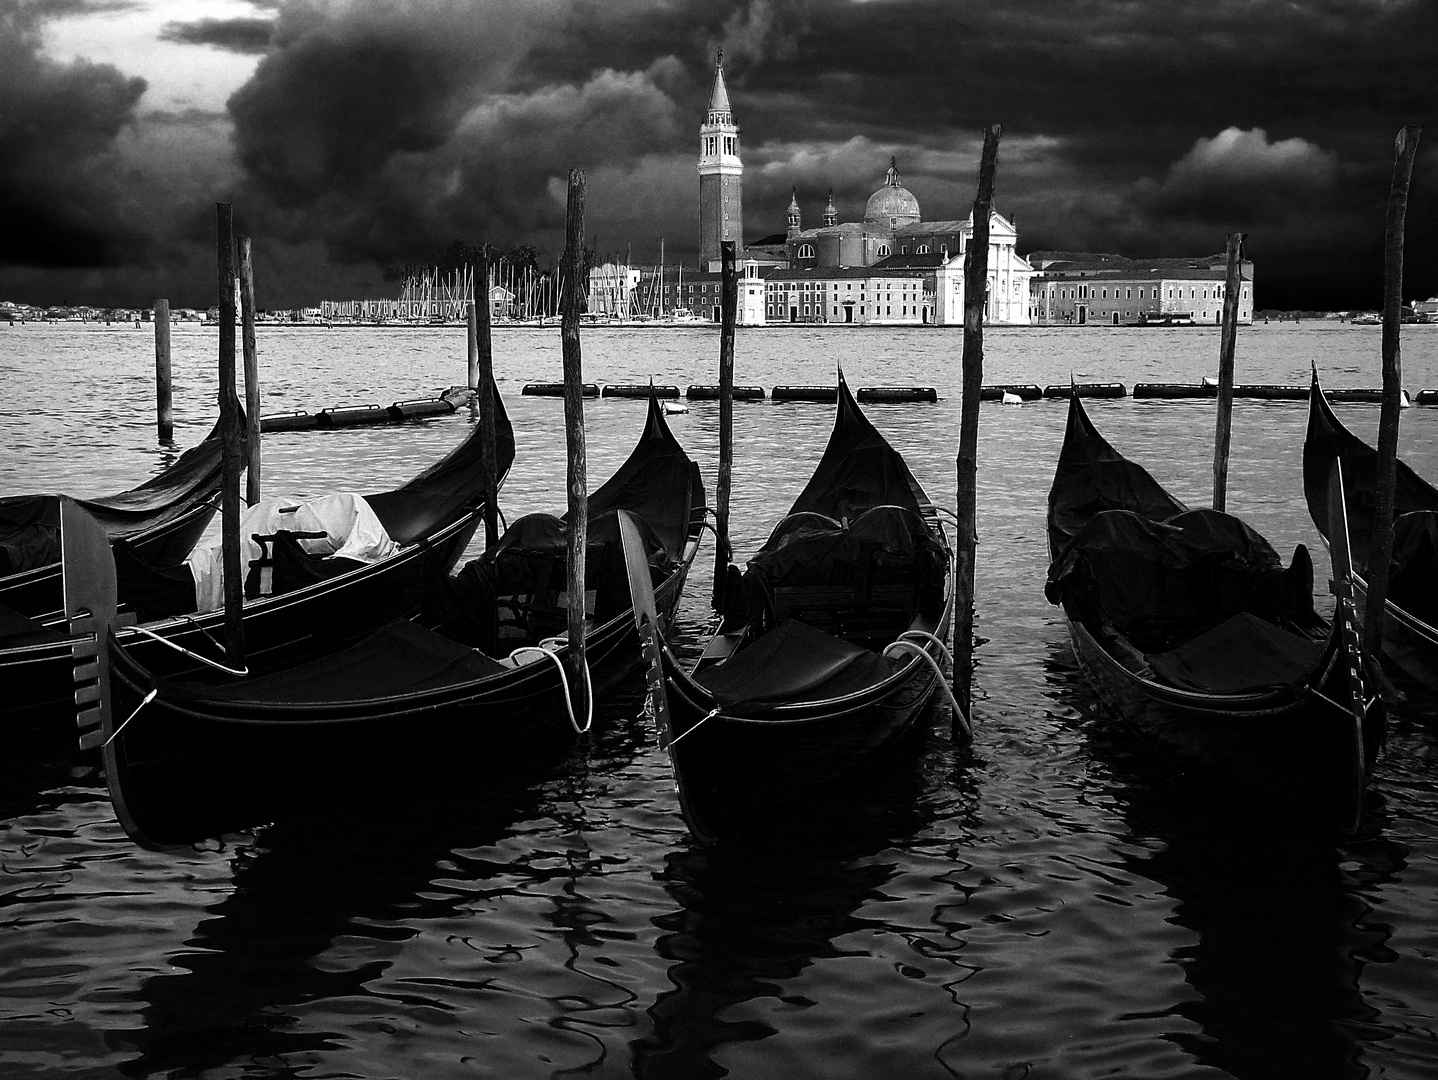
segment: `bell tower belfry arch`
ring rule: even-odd
[[[732,239],[742,251],[742,163],[739,153],[739,129],[733,118],[723,73],[723,54],[721,48],[716,57],[714,82],[705,122],[700,126],[701,149],[698,166],[700,185],[700,260],[702,269],[721,259],[721,242]]]

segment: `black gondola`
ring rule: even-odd
[[[1332,823],[1355,823],[1373,758],[1382,745],[1382,706],[1368,707],[1362,689],[1362,662],[1341,550],[1333,552],[1339,615],[1330,623],[1313,610],[1313,564],[1301,544],[1288,568],[1266,540],[1236,517],[1208,508],[1190,510],[1161,487],[1142,467],[1124,458],[1097,432],[1074,395],[1047,511],[1051,564],[1045,595],[1063,607],[1078,663],[1102,699],[1137,732],[1258,800],[1284,803]]]
[[[570,697],[563,673],[567,647],[546,639],[565,630],[565,525],[560,518],[535,513],[514,521],[493,549],[452,577],[431,578],[425,613],[417,621],[396,620],[342,649],[257,678],[164,678],[146,669],[127,635],[92,626],[76,640],[77,680],[94,678],[97,689],[79,696],[99,698],[106,772],[116,813],[127,832],[141,843],[163,846],[186,843],[262,822],[338,783],[355,792],[401,768],[438,769],[446,762],[475,763],[504,744],[524,749],[563,743],[586,725],[567,713]],[[648,557],[665,619],[673,616],[703,525],[703,486],[697,467],[674,439],[652,398],[644,434],[623,467],[591,495],[586,603],[593,610],[585,647],[594,697],[636,665],[639,653],[616,522],[618,509],[633,511],[645,521]],[[102,582],[98,593],[70,598],[71,608],[102,612],[108,607]]]
[[[1385,656],[1410,676],[1430,687],[1438,687],[1438,491],[1401,460],[1396,463],[1392,554],[1386,602],[1383,649]],[[1374,524],[1377,455],[1374,449],[1346,429],[1331,409],[1315,375],[1310,388],[1310,409],[1303,456],[1304,490],[1310,513],[1322,536],[1332,542],[1326,511],[1327,478],[1335,461],[1342,461],[1351,531],[1359,619],[1365,614],[1370,539]]]
[[[201,538],[216,512],[221,479],[221,446],[217,424],[204,440],[182,453],[174,463],[138,487],[108,496],[75,500],[98,521],[111,542],[123,540],[142,558],[161,566],[182,560]],[[59,545],[59,496],[37,494],[0,497],[0,608],[45,624],[59,621],[63,610]]]
[[[900,456],[865,417],[840,376],[835,427],[812,479],[742,574],[728,566],[723,622],[692,671],[685,670],[657,631],[651,646],[650,686],[687,826],[700,841],[711,841],[758,824],[768,826],[809,791],[853,773],[901,740],[914,726],[943,679],[938,664],[952,617],[952,554],[935,508]]]
[[[270,594],[264,596],[248,588],[243,617],[248,670],[263,672],[333,648],[389,622],[418,614],[427,576],[446,573],[458,562],[482,518],[485,496],[481,470],[482,430],[477,424],[469,436],[444,457],[398,488],[363,496],[397,550],[385,558],[361,564],[341,558],[313,558],[281,534],[271,549]],[[155,564],[124,543],[116,545],[121,609],[139,618],[141,626],[121,631],[129,651],[148,668],[164,674],[179,674],[202,666],[192,655],[220,659],[224,611],[196,611],[195,581],[182,553],[172,564]],[[62,616],[49,620],[11,620],[13,633],[0,653],[0,677],[10,692],[0,706],[5,731],[49,740],[64,727],[56,722],[71,694],[69,643]],[[496,393],[495,448],[498,479],[502,483],[514,459],[514,438],[510,422]],[[99,737],[92,730],[82,735],[82,748]]]

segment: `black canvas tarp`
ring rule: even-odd
[[[480,653],[411,622],[401,621],[388,625],[349,648],[314,661],[270,675],[250,678],[234,685],[172,684],[171,689],[178,695],[196,700],[224,702],[227,707],[253,703],[283,705],[358,702],[445,688],[463,682],[485,678],[503,670],[501,665]]]
[[[1266,540],[1235,516],[1199,508],[1157,523],[1131,511],[1102,511],[1071,539],[1062,556],[1051,567],[1045,593],[1053,603],[1071,601],[1088,619],[1106,622],[1124,634],[1159,633],[1164,625],[1179,633],[1195,634],[1244,610],[1265,619],[1307,628],[1317,621],[1312,602],[1313,568],[1305,548],[1300,545],[1289,569]]]
[[[762,706],[798,700],[810,701],[832,699],[863,690],[891,676],[897,665],[882,655],[834,637],[797,620],[786,620],[719,665],[700,673],[696,678],[722,706]]]
[[[1431,626],[1438,627],[1438,513],[1430,511],[1414,511],[1395,518],[1388,598],[1394,603]]]
[[[1171,686],[1206,693],[1238,693],[1255,691],[1281,685],[1300,685],[1307,681],[1325,651],[1325,643],[1296,635],[1244,611],[1173,650],[1144,657],[1157,676]]]

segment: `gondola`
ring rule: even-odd
[[[801,806],[806,794],[862,771],[911,732],[943,680],[939,663],[953,614],[952,554],[936,510],[900,456],[864,416],[840,375],[837,416],[830,440],[809,483],[742,574],[732,564],[727,568],[722,623],[691,671],[677,659],[659,627],[642,623],[650,659],[650,687],[686,824],[698,841],[709,842],[773,824]]]
[[[142,558],[163,566],[183,559],[201,538],[217,510],[221,475],[221,447],[217,425],[204,440],[182,453],[174,463],[138,487],[111,495],[75,500],[95,518],[112,542],[123,541]],[[36,494],[0,497],[0,608],[43,623],[57,621],[63,608],[58,535],[58,496]]]
[[[1063,607],[1077,661],[1100,697],[1137,732],[1255,802],[1285,806],[1330,824],[1351,825],[1357,820],[1369,771],[1384,737],[1381,705],[1369,706],[1342,549],[1334,547],[1338,618],[1326,621],[1313,609],[1313,563],[1300,544],[1288,568],[1266,540],[1235,516],[1205,508],[1190,510],[1161,487],[1142,467],[1124,458],[1098,433],[1075,394],[1047,510],[1051,565],[1045,590],[1050,601]]]
[[[1429,687],[1438,687],[1438,491],[1401,460],[1396,463],[1392,554],[1383,641],[1384,655],[1403,672]],[[1303,456],[1304,492],[1312,518],[1324,538],[1331,541],[1326,511],[1327,478],[1335,460],[1343,463],[1355,568],[1355,587],[1359,596],[1358,615],[1364,617],[1369,548],[1375,507],[1376,451],[1346,429],[1330,408],[1315,373],[1310,390],[1310,409]]]
[[[364,562],[343,558],[316,558],[282,529],[258,539],[264,557],[246,569],[247,597],[243,613],[247,665],[251,672],[264,672],[331,649],[389,622],[417,614],[427,578],[446,573],[458,562],[482,518],[485,496],[481,470],[482,428],[479,424],[458,447],[400,487],[350,500],[385,537],[384,555]],[[141,625],[120,631],[131,653],[153,671],[172,675],[203,668],[205,660],[221,659],[224,610],[201,610],[193,565],[200,548],[188,553],[192,563],[154,564],[129,544],[115,544],[121,612],[135,617]],[[69,643],[62,618],[47,620],[12,618],[7,646],[0,648],[0,677],[11,692],[0,704],[0,725],[5,732],[50,742],[69,726],[55,723],[71,693]],[[515,456],[513,430],[496,392],[495,449],[499,482],[503,482]],[[280,515],[295,500],[269,500]],[[99,736],[89,730],[81,736],[82,749]]]
[[[499,765],[503,746],[522,752],[569,743],[588,723],[570,710],[571,693],[563,675],[568,648],[552,639],[566,628],[566,531],[563,519],[532,513],[511,523],[494,548],[453,576],[432,577],[420,618],[395,620],[346,647],[263,676],[166,678],[147,669],[126,634],[107,631],[106,566],[65,537],[67,574],[74,563],[77,589],[70,605],[100,615],[93,625],[81,624],[75,647],[80,700],[96,699],[107,779],[117,816],[129,835],[147,846],[179,845],[275,819],[296,803],[309,803],[337,784],[352,794],[407,769],[425,771],[461,764],[466,783]],[[616,522],[618,510],[633,511],[645,522],[646,551],[664,618],[674,613],[703,525],[703,485],[697,467],[678,445],[652,397],[643,436],[622,468],[590,496],[586,648],[592,697],[601,694],[638,662],[639,653]]]

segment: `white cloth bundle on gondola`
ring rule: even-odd
[[[248,574],[251,564],[267,555],[255,536],[269,536],[281,530],[299,534],[320,533],[318,537],[301,537],[299,542],[309,556],[338,557],[371,564],[393,556],[399,549],[361,494],[339,493],[306,500],[288,497],[266,498],[244,512],[240,524],[242,573]],[[221,544],[196,549],[186,561],[195,580],[197,610],[201,612],[220,610],[224,604],[223,560]],[[260,595],[270,595],[272,590],[269,571],[263,569],[260,576]]]

